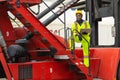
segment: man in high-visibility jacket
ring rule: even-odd
[[[72,51],[74,47],[74,42],[81,43],[79,42],[83,43],[82,44],[84,59],[84,65],[87,67],[89,67],[89,51],[88,53],[89,49],[90,37],[90,33],[87,33],[81,34],[83,37],[80,36],[78,32],[80,32],[82,28],[83,29],[90,29],[90,25],[89,22],[82,19],[83,14],[81,10],[77,10],[75,14],[76,14],[76,20],[72,25],[71,29],[73,33],[73,36],[72,36],[74,40],[75,41],[73,42],[72,38],[71,40],[70,38],[69,41],[70,48]]]

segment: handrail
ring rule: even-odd
[[[57,14],[53,11],[52,10],[50,11],[54,14],[52,15],[56,15],[57,17]],[[50,7],[43,1],[43,2],[50,10]],[[58,16],[57,18],[63,23],[64,23]]]
[[[47,6],[48,8],[44,10],[44,11],[37,15],[37,18],[40,19],[44,16],[51,11],[53,10],[51,9],[53,9],[63,2],[64,1],[66,0],[57,0],[57,1],[53,3],[50,7],[48,6]],[[43,2],[46,6],[47,4],[43,1]]]
[[[72,6],[80,0],[70,0],[72,1],[68,2],[69,3],[65,5],[65,8],[64,5],[61,9],[60,7],[60,11],[59,9],[55,14],[51,15],[48,19],[47,17],[47,20],[43,21],[43,23],[46,27],[48,25],[57,18],[63,13],[70,8],[72,7],[70,6]]]

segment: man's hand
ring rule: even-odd
[[[82,40],[82,36],[78,33],[74,36],[78,36],[79,40],[81,41]]]
[[[89,33],[86,32],[81,33],[87,35]]]

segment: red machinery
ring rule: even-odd
[[[116,76],[120,73],[117,71],[120,58],[119,48],[91,48],[90,51],[90,67],[88,68],[84,66],[83,61],[82,49],[76,49],[75,52],[76,59],[74,60],[72,59],[72,55],[70,50],[65,48],[67,47],[63,44],[63,39],[58,36],[53,35],[33,14],[28,10],[26,5],[24,4],[30,3],[28,4],[33,5],[41,3],[43,1],[39,0],[0,0],[0,46],[1,44],[0,53],[0,57],[1,65],[0,72],[1,78],[5,77],[9,80],[13,80],[11,79],[18,80],[116,80]],[[24,24],[25,28],[13,28],[9,17],[8,16],[8,11],[12,13],[22,24]],[[60,56],[65,56],[69,59],[65,60],[64,59],[60,60],[54,57],[58,57]]]

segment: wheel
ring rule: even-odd
[[[119,62],[117,70],[117,79],[115,80],[120,80],[120,62]]]

